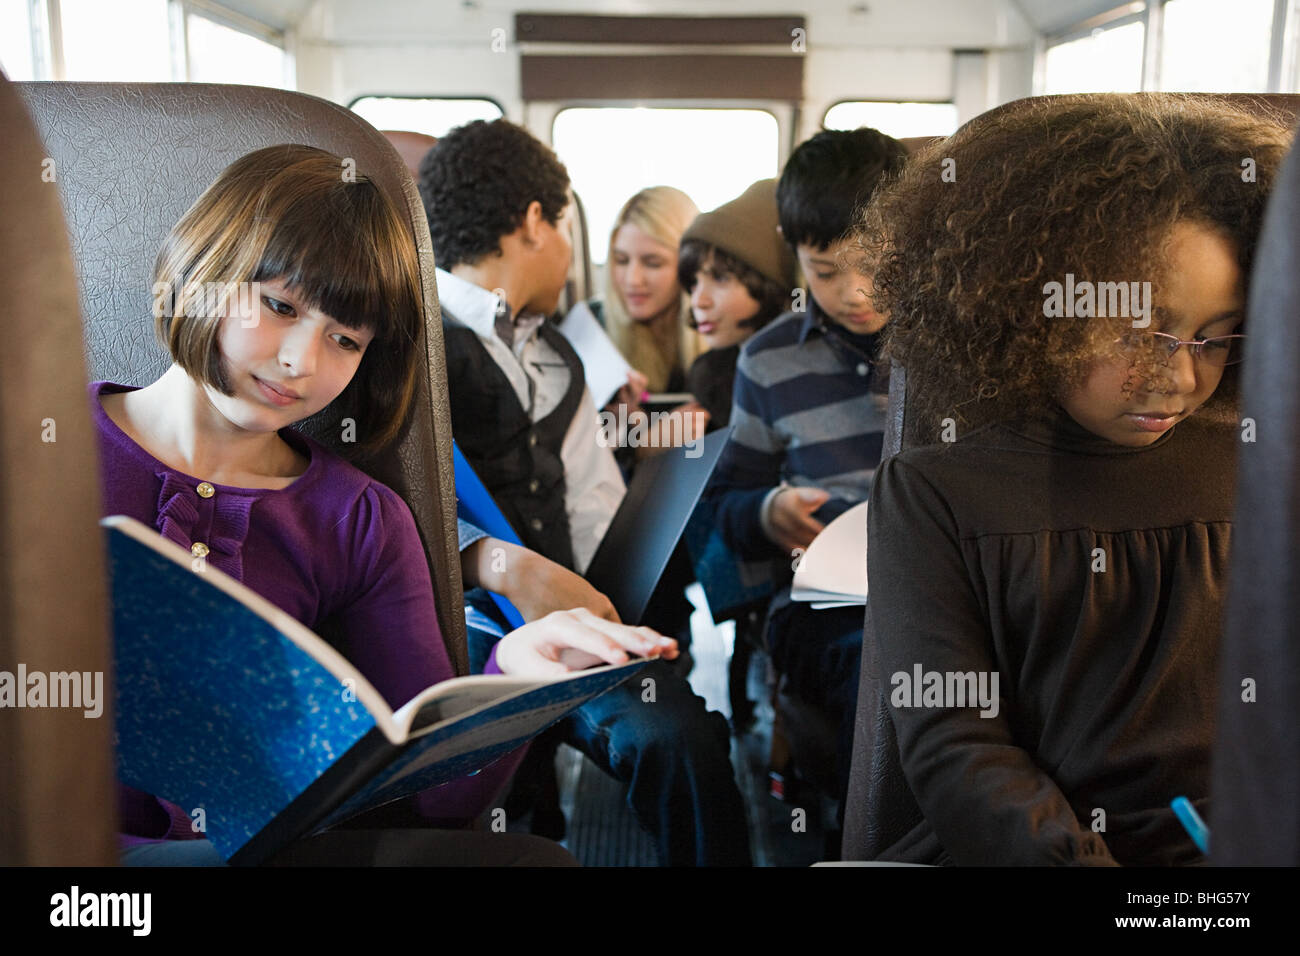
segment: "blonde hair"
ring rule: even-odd
[[[351,327],[369,329],[374,333],[356,373],[330,410],[356,421],[358,456],[373,454],[397,437],[407,415],[415,389],[423,298],[414,236],[386,195],[363,174],[345,180],[343,160],[323,150],[301,145],[279,145],[251,152],[228,166],[175,225],[161,247],[154,269],[155,332],[176,363],[193,379],[232,395],[219,345],[221,322],[238,284],[282,280],[309,304]]]
[[[699,336],[687,323],[690,312],[689,297],[684,291],[680,294],[675,318],[677,334],[668,335],[662,327],[658,329],[632,319],[613,280],[613,248],[616,235],[624,225],[633,225],[658,242],[672,249],[675,260],[682,235],[699,212],[694,202],[683,192],[670,186],[656,186],[642,190],[629,199],[621,209],[611,230],[605,274],[604,312],[606,329],[612,341],[632,366],[647,376],[649,390],[657,392],[665,391],[675,370],[685,371],[704,348]]]

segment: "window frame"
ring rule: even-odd
[[[250,17],[229,9],[211,0],[169,0],[170,7],[177,8],[187,17],[192,14],[212,21],[235,31],[249,35],[269,44],[278,47],[288,55],[285,31],[275,29]]]
[[[843,104],[862,103],[876,103],[892,105],[938,105],[951,106],[956,112],[957,106],[954,100],[926,100],[914,99],[904,100],[853,98],[837,99],[827,106],[819,120],[820,129],[829,129],[825,124],[827,116],[835,107]],[[959,128],[962,124],[958,113],[955,129]],[[922,134],[942,137],[952,134]]]
[[[363,99],[374,98],[409,100],[442,100],[451,101],[474,100],[488,102],[495,106],[500,112],[500,118],[509,120],[509,116],[503,104],[493,96],[460,93],[444,95],[429,93],[400,93],[369,92],[359,94],[351,99],[346,105],[347,110],[354,112],[355,104]],[[416,130],[408,130],[412,132],[423,132]]]
[[[209,0],[168,0],[173,50],[173,72],[179,74],[178,79],[192,83],[188,41],[189,16],[196,16],[279,48],[283,55],[282,83],[286,89],[297,90],[296,63],[287,39],[286,31],[277,30]]]
[[[195,15],[277,47],[285,54],[285,84],[296,89],[294,59],[288,41],[287,31],[278,30],[221,5],[213,0],[167,0],[170,71],[174,81],[190,81],[190,67],[188,53],[188,15]],[[62,9],[61,0],[28,0],[32,32],[33,72],[36,79],[61,81],[67,78],[63,49]]]
[[[528,101],[525,105],[526,119],[541,119],[540,124],[526,123],[529,129],[546,130],[546,144],[554,149],[554,125],[560,114],[569,109],[625,109],[638,108],[672,110],[704,110],[725,111],[744,110],[764,112],[773,117],[777,125],[778,137],[778,170],[783,167],[790,153],[798,143],[797,132],[802,104],[770,100],[724,99],[713,101],[668,98],[636,100],[567,99],[562,101]],[[782,108],[789,110],[789,114],[783,117]],[[789,125],[790,136],[783,135]],[[545,114],[536,114],[541,109]],[[699,105],[706,101],[710,105]]]
[[[22,5],[26,7],[29,30],[27,38],[28,53],[31,63],[31,80],[45,80],[53,77],[50,63],[49,32],[49,14],[44,0],[23,0]],[[8,77],[11,81],[15,80],[14,74],[8,73]]]
[[[1138,3],[1124,4],[1079,22],[1059,31],[1046,35],[1036,54],[1034,85],[1035,95],[1045,95],[1047,60],[1048,52],[1055,47],[1091,37],[1099,33],[1141,22],[1144,28],[1142,60],[1139,71],[1141,92],[1158,86],[1159,44],[1161,33],[1160,22],[1164,0],[1149,0],[1138,10],[1131,9]]]
[[[1141,67],[1141,91],[1158,90],[1160,85],[1160,67],[1164,37],[1163,25],[1164,9],[1169,0],[1138,0],[1132,3],[1123,4],[1061,30],[1045,35],[1035,50],[1034,95],[1044,95],[1045,88],[1047,52],[1053,47],[1136,22],[1144,23],[1143,61]],[[1300,58],[1292,51],[1300,25],[1296,21],[1291,0],[1273,0],[1273,15],[1270,27],[1268,81],[1264,94],[1300,92]]]
[[[530,124],[529,129],[546,130],[546,142],[553,150],[555,145],[554,126],[560,115],[569,109],[625,109],[640,108],[670,110],[713,111],[730,111],[741,110],[766,113],[776,123],[777,177],[794,147],[783,134],[788,122],[792,137],[797,135],[799,112],[798,105],[769,100],[726,100],[710,101],[710,105],[702,106],[699,100],[670,99],[596,100],[530,101],[526,107],[536,110],[546,110],[545,114],[534,118],[543,120],[535,127]],[[607,265],[605,261],[596,262],[592,245],[592,236],[589,230],[586,236],[593,277],[602,278]],[[778,109],[782,106],[789,107],[790,113],[784,120]]]

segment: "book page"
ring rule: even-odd
[[[624,665],[598,667],[543,682],[434,725],[415,735],[400,755],[367,781],[356,793],[316,826],[326,827],[368,809],[458,778],[515,749],[578,706],[635,674],[648,660],[638,658]],[[462,686],[474,681],[497,681],[491,676],[484,678],[461,678]]]
[[[450,679],[423,691],[396,711],[394,717],[399,727],[405,728],[408,740],[462,716],[535,689],[568,681],[578,681],[598,670],[613,670],[637,667],[646,663],[646,659],[635,659],[617,667],[611,665],[545,678],[538,677],[524,678],[499,674],[470,676]]]
[[[842,514],[823,529],[802,557],[793,578],[791,598],[796,601],[865,603],[867,592],[867,502],[862,502]]]

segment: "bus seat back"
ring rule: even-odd
[[[1296,729],[1300,719],[1300,644],[1296,640],[1296,623],[1300,618],[1300,564],[1297,560],[1300,522],[1300,344],[1294,332],[1300,303],[1300,151],[1290,151],[1267,209],[1255,260],[1247,320],[1249,334],[1242,372],[1242,443],[1240,447],[1228,602],[1220,659],[1218,715],[1211,785],[1211,859],[1216,865],[1289,866],[1300,864],[1300,764],[1296,760]]]
[[[402,130],[385,130],[381,133],[392,145],[399,155],[414,180],[418,181],[420,161],[437,142],[437,138],[424,133]]]
[[[0,357],[0,668],[15,675],[23,665],[29,674],[72,674],[85,687],[84,674],[99,675],[98,714],[83,707],[38,706],[0,711],[0,865],[108,866],[116,861],[112,739],[111,672],[96,444],[86,397],[81,323],[72,255],[47,152],[13,84],[0,75],[0,271],[7,341]],[[26,679],[19,678],[18,694],[27,695]]]

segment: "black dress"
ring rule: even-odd
[[[954,443],[910,449],[887,461],[877,473],[869,508],[869,591],[882,686],[890,701],[902,767],[925,820],[881,858],[966,864],[1183,864],[1202,859],[1168,807],[1173,798],[1186,795],[1206,816],[1218,662],[1235,484],[1236,429],[1190,418],[1144,449],[1127,448],[1094,436],[1058,408],[1028,426],[987,426]],[[978,706],[920,704],[908,685],[928,673],[998,676],[998,713],[982,717]]]

